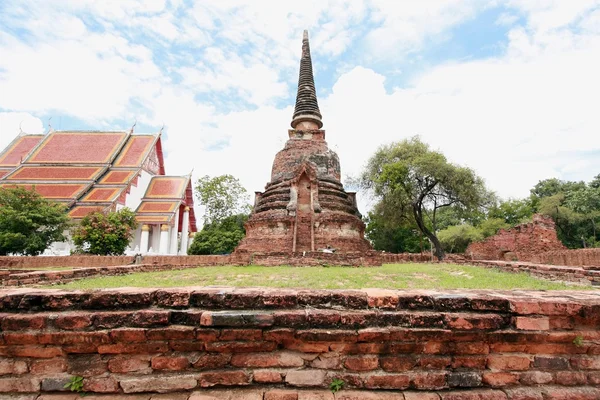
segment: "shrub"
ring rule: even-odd
[[[133,233],[137,225],[134,212],[127,208],[124,208],[119,211],[106,213],[98,212],[91,213],[84,217],[79,225],[74,229],[72,237],[78,251],[91,254],[100,255],[122,255],[133,237]]]

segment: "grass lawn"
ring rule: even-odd
[[[127,287],[157,287],[202,286],[272,287],[289,288],[332,289],[354,289],[371,287],[397,289],[531,289],[541,290],[592,289],[586,286],[573,286],[534,278],[525,273],[507,273],[481,267],[447,264],[389,264],[381,267],[354,268],[348,267],[277,267],[243,266],[203,267],[191,269],[141,273],[134,273],[129,275],[100,277],[76,281],[58,286],[47,286],[56,288],[85,289]]]

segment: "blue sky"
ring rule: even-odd
[[[451,161],[469,166],[486,179],[488,186],[503,197],[523,197],[537,181],[551,177],[588,180],[600,172],[600,120],[597,115],[600,86],[600,0],[466,0],[244,1],[128,0],[116,1],[66,0],[4,1],[0,3],[0,147],[4,147],[22,129],[31,133],[47,131],[49,121],[54,129],[129,129],[136,120],[136,132],[156,132],[164,125],[167,173],[184,174],[193,169],[195,176],[229,173],[240,178],[249,191],[261,190],[269,178],[272,159],[286,140],[296,89],[302,30],[309,29],[319,100],[329,145],[340,154],[344,176],[356,174],[378,145],[418,134],[434,148],[443,151]]]

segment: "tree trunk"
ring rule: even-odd
[[[420,203],[412,203],[413,213],[414,217],[417,224],[422,233],[426,235],[434,246],[435,248],[435,255],[441,262],[445,257],[445,253],[440,242],[434,233],[429,230],[424,223],[422,211]]]

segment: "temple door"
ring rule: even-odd
[[[312,219],[311,184],[307,175],[303,173],[298,182],[298,194],[296,218],[296,252],[311,251],[312,249]]]

